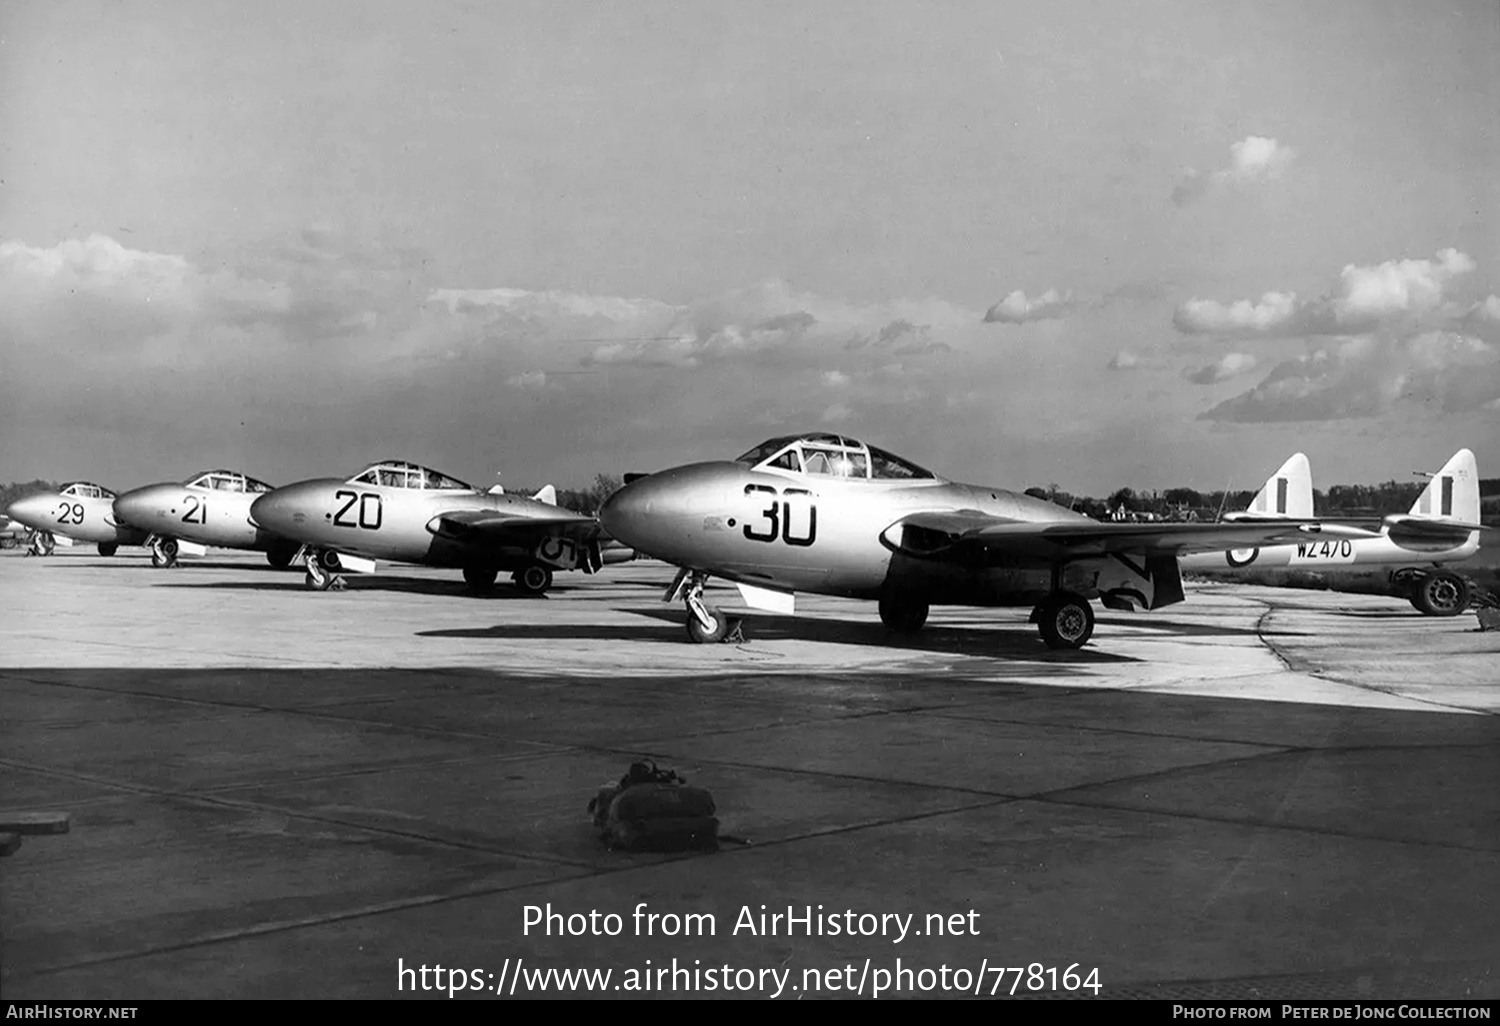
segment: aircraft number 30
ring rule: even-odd
[[[378,530],[381,526],[383,518],[381,495],[374,493],[358,493],[348,490],[339,490],[335,492],[335,499],[345,500],[333,517],[332,522],[334,526],[355,527],[371,530]]]
[[[780,492],[771,486],[756,484],[745,485],[745,494],[750,497],[757,493],[765,493],[767,506],[759,513],[760,519],[754,523],[745,523],[743,533],[747,539],[764,542],[774,542],[779,539],[787,545],[806,547],[813,545],[816,537],[817,515],[812,493],[806,489],[789,488]]]

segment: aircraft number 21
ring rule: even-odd
[[[335,492],[335,499],[346,500],[333,516],[332,521],[334,526],[355,527],[377,531],[382,525],[383,513],[380,495],[375,493],[358,493],[348,490],[339,490]]]
[[[742,532],[747,539],[764,542],[774,542],[779,539],[788,545],[806,547],[813,545],[816,537],[817,514],[811,491],[803,489],[789,488],[781,492],[767,485],[751,484],[745,486],[745,494],[750,497],[758,493],[766,493],[766,506],[759,514],[760,520],[755,523],[746,523]]]

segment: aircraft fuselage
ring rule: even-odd
[[[920,512],[978,511],[993,517],[1022,522],[1086,522],[1088,518],[1048,502],[1005,490],[933,479],[903,480],[849,479],[767,471],[728,461],[681,466],[634,482],[612,497],[600,514],[606,530],[626,544],[662,560],[737,582],[782,591],[799,591],[875,600],[893,590],[930,603],[997,606],[1034,604],[1053,591],[1053,565],[1045,558],[993,553],[978,567],[909,555],[886,530],[903,517]],[[1102,556],[1071,561],[1063,570],[1063,588],[1089,598],[1099,594],[1100,574],[1119,562]]]

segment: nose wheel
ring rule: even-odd
[[[717,643],[732,639],[743,640],[739,618],[729,617],[720,610],[708,604],[702,595],[709,576],[701,571],[691,571],[683,570],[668,596],[668,602],[674,598],[682,598],[687,609],[686,631],[690,640],[697,644]]]
[[[52,555],[55,549],[55,540],[51,532],[39,531],[32,531],[30,536],[27,554],[31,556],[45,557]]]
[[[337,553],[330,550],[312,550],[307,557],[305,583],[307,587],[317,591],[344,590],[346,583],[341,573],[342,566]]]
[[[152,564],[158,568],[170,568],[177,564],[179,549],[177,541],[171,538],[158,537],[152,540],[151,546]]]

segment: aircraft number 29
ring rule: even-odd
[[[58,524],[82,524],[84,520],[84,508],[82,504],[64,502],[57,507]]]
[[[789,488],[779,492],[771,486],[756,484],[745,485],[745,495],[750,496],[765,492],[767,505],[759,514],[761,519],[756,523],[746,523],[742,532],[747,539],[770,543],[779,539],[788,545],[806,547],[813,545],[816,537],[817,515],[812,493],[806,489]],[[799,526],[805,515],[805,529]]]
[[[378,530],[381,526],[383,518],[381,495],[374,493],[358,493],[348,490],[339,490],[335,492],[335,499],[346,500],[333,516],[332,522],[334,526],[355,527],[371,530]]]

